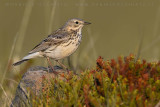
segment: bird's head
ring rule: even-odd
[[[78,30],[83,29],[81,28],[85,25],[91,24],[91,23],[83,21],[82,19],[75,19],[77,18],[68,20],[64,26],[65,29],[69,31],[72,30]]]

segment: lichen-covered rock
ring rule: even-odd
[[[40,67],[42,66],[37,66],[35,67],[29,68],[28,70],[23,76],[17,88],[16,92],[15,97],[12,102],[11,107],[31,107],[32,105],[30,101],[31,95],[30,97],[31,93],[35,93],[33,94],[37,96],[40,94],[41,94],[43,87],[43,83],[42,82],[44,78],[48,80],[49,81],[53,79],[51,78],[59,77],[57,78],[64,80],[65,82],[65,78],[62,76],[61,75],[67,72],[61,68],[62,67],[56,66],[55,65],[54,70],[59,74],[57,75],[56,76],[50,68]]]

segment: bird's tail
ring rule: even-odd
[[[13,66],[15,66],[19,65],[24,62],[30,60],[28,59],[24,59],[23,61],[23,59],[13,64]]]
[[[35,53],[30,54],[26,56],[21,60],[13,64],[13,66],[15,66],[19,65],[24,62],[29,60],[30,59],[34,58],[38,56],[39,56],[39,52],[35,52]]]

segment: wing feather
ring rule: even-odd
[[[63,42],[67,41],[69,38],[69,36],[66,36],[69,34],[65,33],[57,34],[59,33],[55,34],[53,36],[53,34],[48,36],[48,37],[41,42],[32,49],[29,53],[29,54],[41,51],[44,51],[49,48],[55,45],[61,44]]]

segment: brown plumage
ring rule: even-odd
[[[68,21],[67,21],[65,25],[51,34],[41,42],[32,49],[27,56],[26,56],[21,60],[13,64],[15,66],[21,64],[23,62],[36,57],[44,57],[51,58],[55,60],[63,59],[64,58],[70,55],[75,52],[79,45],[81,40],[82,34],[81,35],[81,30],[84,25],[91,24],[88,22],[86,22],[80,19],[72,19]]]

